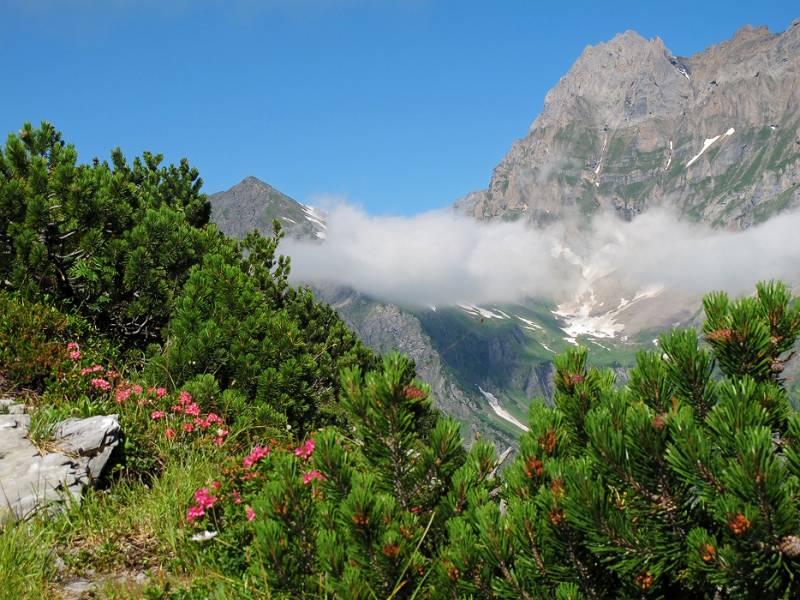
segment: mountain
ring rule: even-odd
[[[535,119],[526,136],[516,142],[494,170],[488,188],[468,195],[456,203],[459,210],[483,220],[523,218],[539,224],[570,215],[589,215],[605,207],[628,219],[657,204],[674,207],[682,216],[718,227],[745,228],[800,203],[800,18],[783,33],[773,35],[765,28],[742,27],[732,39],[689,57],[675,57],[658,37],[649,41],[629,30],[608,42],[587,47],[570,70],[546,96],[542,113]]]
[[[278,220],[286,234],[293,237],[325,239],[324,212],[296,201],[255,177],[250,176],[226,191],[213,194],[209,196],[211,207],[211,219],[226,235],[236,238],[242,238],[250,231],[254,229],[265,235],[271,235],[273,230],[273,220]]]
[[[354,332],[369,346],[379,352],[400,351],[415,360],[418,375],[430,385],[438,407],[461,422],[465,439],[472,439],[476,436],[486,437],[500,444],[512,445],[520,431],[501,419],[487,418],[486,401],[477,389],[465,390],[459,381],[457,373],[446,364],[420,319],[413,311],[367,297],[351,289],[332,285],[314,285],[313,289],[317,297],[330,304]],[[326,227],[324,210],[302,204],[251,175],[228,190],[210,195],[211,218],[224,234],[240,239],[254,229],[265,235],[271,235],[273,219],[278,219],[287,235],[301,239],[324,241]]]
[[[467,440],[479,434],[501,444],[513,444],[524,427],[531,397],[552,395],[553,357],[572,344],[586,344],[593,364],[613,369],[622,382],[638,350],[654,346],[658,334],[669,327],[696,324],[700,313],[699,296],[659,287],[641,289],[627,282],[624,271],[595,274],[567,244],[581,235],[581,223],[599,210],[611,210],[629,222],[650,207],[672,206],[682,217],[723,228],[747,228],[800,203],[800,20],[777,36],[762,28],[743,27],[732,39],[691,57],[675,57],[658,38],[649,41],[629,31],[606,43],[586,48],[568,74],[548,93],[543,110],[523,139],[517,141],[493,172],[488,189],[474,192],[455,203],[456,210],[486,221],[524,219],[537,226],[561,219],[572,224],[563,252],[578,270],[587,273],[583,287],[571,298],[532,298],[515,304],[483,306],[465,304],[425,308],[397,306],[340,286],[315,286],[316,295],[331,304],[361,339],[378,351],[399,350],[415,359],[420,376],[430,383],[439,408],[462,421]],[[278,218],[291,236],[325,241],[325,214],[298,202],[250,176],[232,189],[211,196],[212,218],[226,234],[241,237],[252,227],[269,234],[273,218]]]

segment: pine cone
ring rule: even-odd
[[[778,546],[778,550],[783,554],[791,558],[795,558],[800,556],[800,537],[792,535],[791,536],[787,536],[782,539]]]

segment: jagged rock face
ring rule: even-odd
[[[546,95],[544,109],[523,139],[517,141],[495,169],[488,189],[472,193],[456,203],[457,209],[484,220],[524,218],[539,223],[571,215],[589,215],[601,208],[611,208],[626,220],[657,204],[675,207],[683,216],[719,227],[745,228],[787,208],[800,205],[800,19],[786,31],[775,36],[765,28],[744,27],[732,39],[687,58],[673,56],[660,39],[647,40],[629,31],[606,43],[587,47],[567,75]]]

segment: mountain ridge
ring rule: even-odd
[[[455,209],[482,220],[524,219],[541,224],[572,214],[586,216],[608,208],[627,220],[652,206],[674,206],[682,216],[718,227],[746,228],[800,202],[800,18],[785,31],[774,35],[765,28],[741,27],[732,38],[687,57],[675,57],[658,37],[648,40],[630,30],[604,43],[586,47],[567,74],[546,94],[544,107],[521,139],[517,140],[493,171],[488,188],[472,192],[455,202]],[[708,152],[703,152],[704,141],[716,138]]]
[[[524,219],[535,225],[576,216],[583,221],[604,210],[630,221],[651,207],[670,205],[684,218],[723,228],[744,229],[800,203],[800,23],[797,19],[788,31],[774,35],[764,28],[741,27],[732,38],[686,58],[674,56],[658,37],[648,40],[633,31],[622,32],[608,42],[586,47],[572,68],[546,96],[545,107],[494,170],[488,188],[471,193],[455,203],[454,210],[484,221]],[[659,332],[677,324],[693,324],[699,311],[699,297],[674,290],[641,290],[625,282],[623,273],[612,273],[591,281],[574,298],[557,304],[551,299],[532,299],[521,304],[479,307],[468,305],[423,309],[398,306],[340,286],[314,284],[314,292],[333,307],[362,340],[380,352],[399,349],[417,362],[419,374],[431,384],[439,408],[462,421],[467,440],[481,434],[501,444],[512,443],[522,430],[515,424],[524,419],[531,396],[552,397],[553,356],[573,344],[589,344],[591,361],[612,369],[623,382],[637,350],[652,347]],[[272,218],[302,222],[303,226],[286,230],[293,237],[319,240],[324,230],[324,217],[309,219],[309,208],[250,177],[243,188],[212,195],[212,217],[225,233],[239,237],[254,227],[269,234]],[[694,114],[685,107],[690,100],[700,107]],[[752,123],[767,123],[755,130]]]

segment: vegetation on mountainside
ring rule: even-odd
[[[790,598],[800,594],[800,417],[793,410],[781,375],[800,332],[800,310],[782,283],[760,284],[755,296],[733,300],[720,292],[706,296],[704,330],[673,330],[661,336],[659,350],[640,353],[626,387],[616,387],[612,372],[587,366],[587,350],[572,347],[556,359],[554,407],[534,400],[516,458],[499,474],[494,449],[482,441],[465,450],[456,423],[439,415],[408,359],[393,354],[378,361],[347,332],[333,312],[287,284],[289,262],[276,254],[279,237],[229,241],[209,226],[198,179],[188,167],[161,169],[139,161],[139,171],[114,164],[75,165],[74,153],[48,125],[9,138],[0,163],[0,329],[0,374],[25,395],[30,410],[80,416],[116,412],[126,435],[124,460],[105,483],[59,519],[10,525],[0,536],[0,597],[51,597],[69,577],[87,575],[100,582],[102,596],[161,598],[610,598]],[[117,230],[84,214],[84,205],[132,216]],[[140,586],[117,582],[118,575],[148,573]],[[92,183],[120,178],[125,191]],[[135,236],[139,217],[150,223]]]

